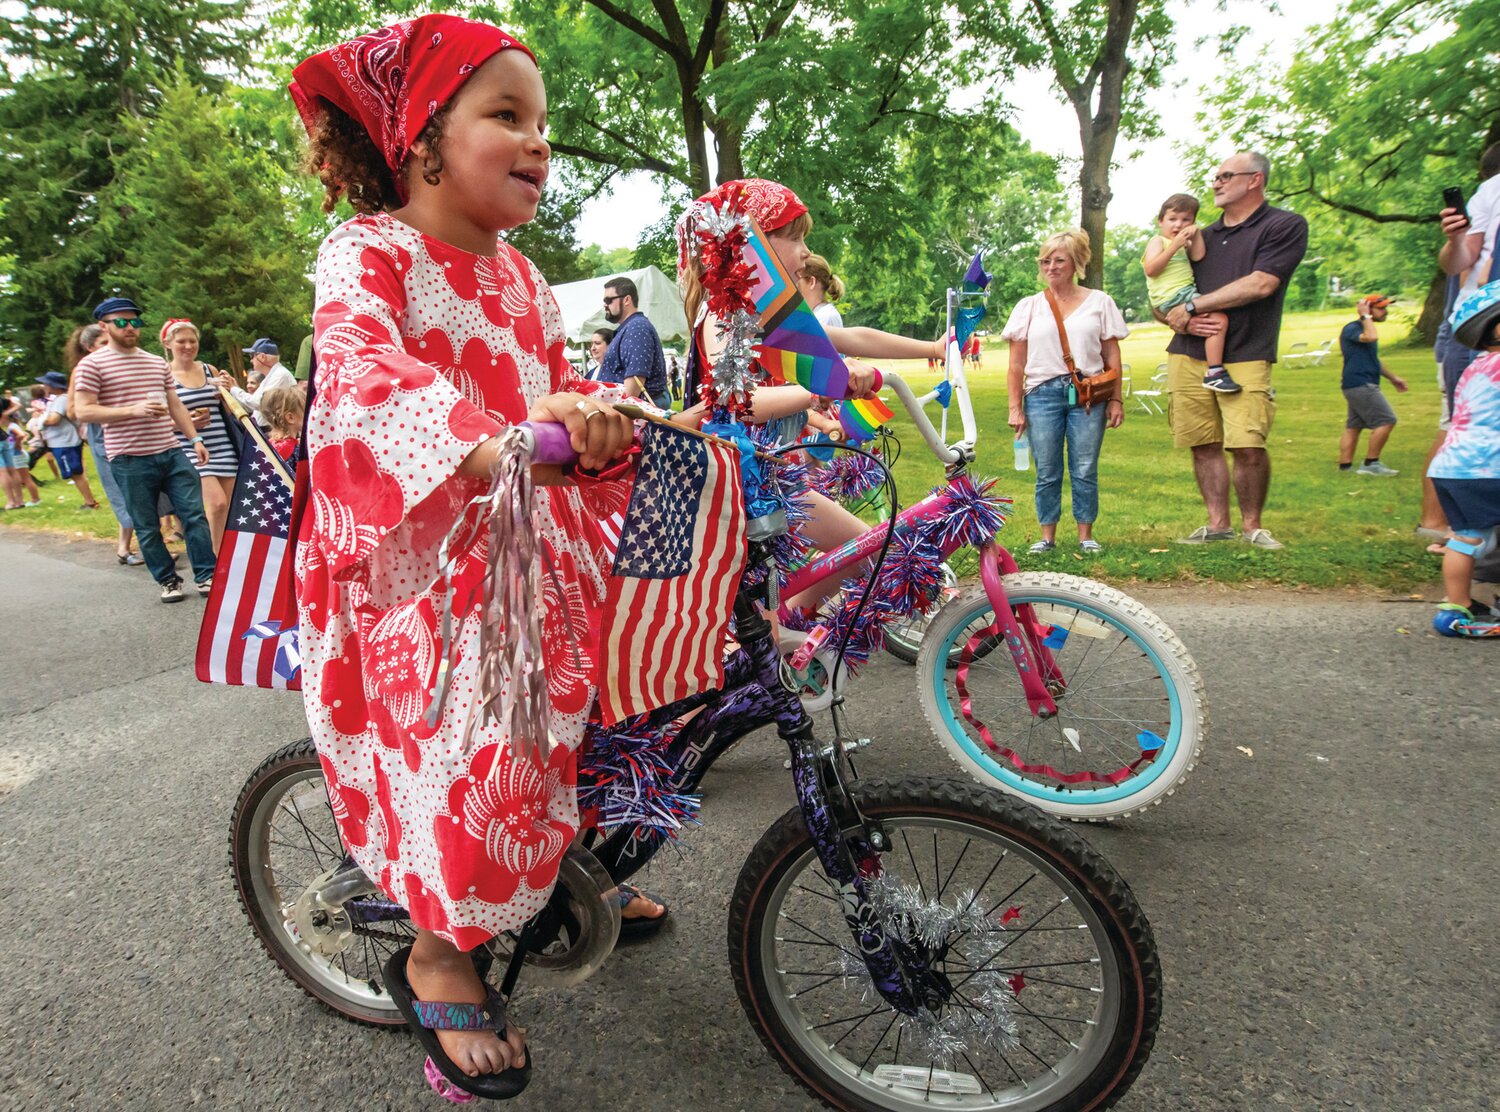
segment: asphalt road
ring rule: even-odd
[[[1084,832],[1126,875],[1153,924],[1166,972],[1164,1017],[1153,1057],[1121,1109],[1474,1109],[1495,1107],[1494,1053],[1500,1021],[1500,948],[1497,944],[1497,645],[1443,641],[1427,634],[1428,606],[1353,596],[1193,590],[1140,593],[1185,639],[1206,673],[1212,722],[1205,759],[1183,790],[1148,815]],[[421,1052],[406,1034],[362,1028],[336,1018],[301,993],[263,956],[237,906],[226,868],[227,819],[243,778],[271,750],[306,733],[296,696],[198,685],[189,665],[202,603],[160,606],[144,570],[117,568],[107,547],[0,535],[3,735],[0,758],[0,1108],[442,1108],[420,1077]],[[521,992],[516,1012],[530,1028],[539,1068],[518,1108],[784,1109],[813,1107],[762,1050],[737,1004],[725,962],[725,909],[736,872],[755,839],[793,800],[778,741],[768,735],[742,744],[710,776],[704,825],[684,856],[665,855],[648,882],[674,905],[675,930],[655,943],[619,952],[591,982],[552,996]],[[883,660],[855,686],[856,725],[881,729],[863,774],[948,773],[947,760],[925,733],[909,669]]]

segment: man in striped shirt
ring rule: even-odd
[[[164,604],[182,601],[182,583],[159,529],[158,500],[163,492],[170,498],[182,526],[199,595],[210,594],[215,560],[210,531],[202,504],[200,479],[172,433],[174,424],[191,443],[198,465],[207,464],[210,455],[179,398],[165,359],[139,349],[142,312],[130,298],[113,297],[98,304],[93,317],[104,326],[109,345],[80,359],[75,369],[75,409],[79,422],[102,424],[111,469],[122,490],[146,564],[160,586]]]

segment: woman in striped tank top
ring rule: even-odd
[[[187,409],[210,454],[208,464],[197,466],[191,444],[178,431],[176,435],[180,445],[200,475],[204,510],[210,526],[213,546],[217,553],[224,530],[238,464],[238,458],[226,424],[215,379],[217,369],[196,360],[199,348],[199,329],[189,320],[168,320],[161,330],[161,340],[176,386],[178,397]]]

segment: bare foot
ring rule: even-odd
[[[656,902],[633,888],[629,890],[636,893],[630,901],[622,907],[621,916],[623,920],[646,920],[659,918],[666,913],[666,906]]]
[[[486,1000],[485,990],[470,957],[432,935],[433,945],[415,946],[407,964],[407,979],[416,998],[424,1001],[481,1004]],[[525,1064],[525,1032],[513,1022],[508,1022],[506,1035],[503,1041],[494,1031],[435,1031],[438,1041],[451,1061],[468,1076],[502,1072],[506,1069]]]

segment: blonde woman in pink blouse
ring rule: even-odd
[[[1080,376],[1088,377],[1120,364],[1119,340],[1129,332],[1116,303],[1105,293],[1077,285],[1092,256],[1087,235],[1079,229],[1054,234],[1042,244],[1038,268],[1048,290],[1023,299],[1012,312],[1001,337],[1009,342],[1009,423],[1017,437],[1027,434],[1036,467],[1036,510],[1042,538],[1029,548],[1032,554],[1055,550],[1057,526],[1061,516],[1061,490],[1065,449],[1080,550],[1089,555],[1103,550],[1092,534],[1098,511],[1097,466],[1105,428],[1119,428],[1124,418],[1118,382],[1113,397],[1087,410],[1073,399],[1075,393],[1047,292],[1055,299],[1067,333],[1068,346]]]

